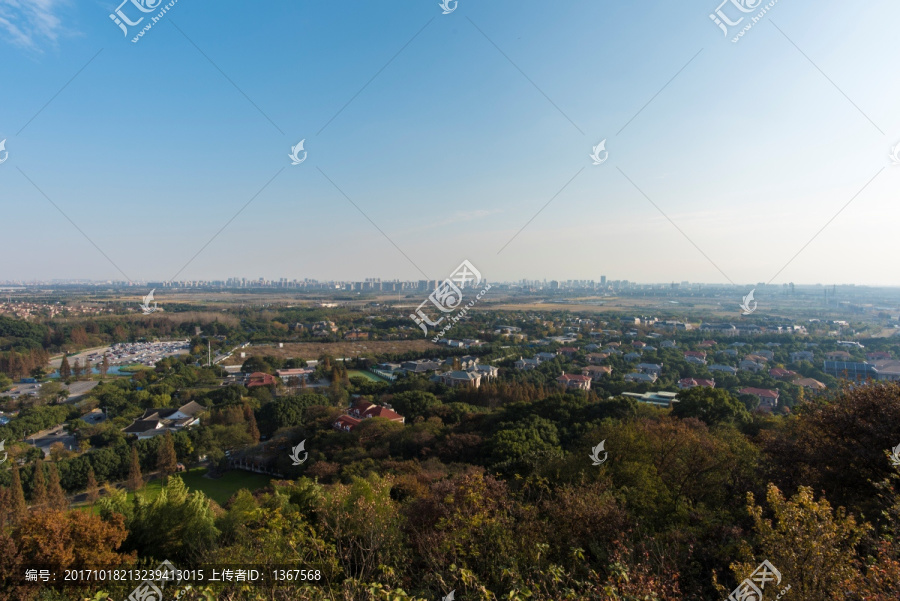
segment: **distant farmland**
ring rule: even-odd
[[[306,360],[315,359],[325,353],[337,358],[353,358],[359,356],[372,356],[386,354],[399,354],[413,351],[427,354],[439,348],[439,346],[425,339],[420,340],[339,342],[329,343],[284,343],[284,347],[279,349],[277,345],[253,345],[235,353],[232,357],[223,362],[223,365],[240,365],[245,360],[240,358],[240,352],[245,352],[248,357],[252,356],[277,357],[285,359],[298,358]]]

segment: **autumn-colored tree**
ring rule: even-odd
[[[161,475],[165,478],[175,473],[177,468],[177,458],[174,444],[174,440],[171,432],[166,432],[160,443],[157,456],[157,467],[161,473]]]
[[[72,370],[67,358],[67,355],[64,354],[61,363],[59,370],[60,378],[64,380],[69,378],[71,376]]]
[[[44,506],[47,502],[47,490],[44,472],[43,461],[39,458],[33,465],[31,501],[33,507],[38,508]]]
[[[80,360],[81,359],[76,358],[72,366],[72,373],[76,379],[80,378],[83,372],[82,366]]]
[[[99,498],[99,487],[93,467],[89,467],[87,476],[86,497],[88,502],[92,504],[96,502]]]
[[[101,378],[105,378],[108,372],[110,365],[108,357],[105,353],[99,367]]]
[[[87,380],[91,379],[93,367],[89,359],[85,359],[84,367],[83,372]]]
[[[144,481],[141,470],[138,452],[136,446],[132,446],[129,473],[127,483],[128,490],[133,492],[141,489],[144,485]]]
[[[8,506],[7,511],[10,518],[14,522],[19,520],[25,516],[27,507],[18,466],[14,465],[12,471],[12,478],[8,500],[7,498]]]
[[[819,601],[838,598],[836,594],[842,590],[842,584],[855,580],[858,576],[855,547],[870,528],[867,524],[858,525],[854,517],[841,508],[835,511],[824,498],[816,502],[811,488],[801,486],[796,495],[787,500],[778,488],[770,483],[767,493],[768,514],[755,501],[752,493],[748,493],[748,510],[753,522],[754,545],[744,541],[741,551],[744,560],[731,565],[736,584],[750,576],[766,558],[782,575],[781,583],[769,582],[773,589],[790,585],[790,598],[796,601]],[[728,589],[717,584],[720,593],[727,595]]]
[[[260,435],[254,411],[252,409],[249,405],[245,405],[244,410],[244,417],[248,424],[248,431],[255,445],[260,442]]]
[[[70,506],[66,495],[61,486],[57,465],[53,463],[48,464],[49,474],[49,481],[47,497],[48,499],[48,506],[50,510],[64,511]]]
[[[19,556],[28,564],[41,565],[62,574],[66,568],[94,569],[125,565],[131,562],[135,556],[117,552],[127,535],[122,515],[113,515],[105,519],[82,511],[71,511],[67,512],[51,510],[29,515],[14,531],[14,538],[17,542]]]

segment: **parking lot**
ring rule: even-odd
[[[119,343],[108,348],[107,353],[110,364],[115,366],[134,365],[138,364],[152,367],[157,361],[170,356],[185,354],[189,351],[189,340],[180,341],[127,343]],[[103,360],[103,353],[96,352],[86,357],[95,364]]]

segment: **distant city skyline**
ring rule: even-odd
[[[0,111],[0,209],[7,260],[0,262],[0,282],[73,278],[143,282],[226,279],[239,272],[360,282],[375,273],[388,280],[441,279],[467,258],[492,282],[526,279],[589,279],[591,272],[643,282],[692,281],[744,286],[749,282],[900,285],[900,272],[883,267],[896,253],[898,163],[900,83],[879,67],[894,51],[900,3],[876,0],[850,10],[834,0],[809,5],[779,2],[735,44],[712,19],[718,0],[685,6],[656,0],[635,5],[587,2],[551,4],[528,1],[479,3],[461,0],[450,15],[434,3],[275,3],[263,9],[232,0],[209,5],[178,1],[137,43],[111,18],[120,2],[79,3],[63,0],[34,3],[0,2],[0,80],[6,93]]]

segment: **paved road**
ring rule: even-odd
[[[77,449],[77,443],[75,437],[66,433],[63,423],[48,429],[37,433],[27,438],[26,442],[42,450],[45,456],[49,456],[50,452],[50,447],[57,442],[61,442],[66,449],[73,450]]]

